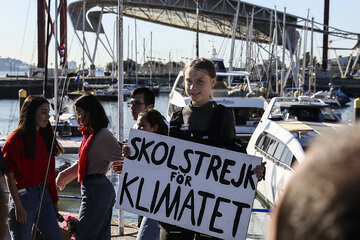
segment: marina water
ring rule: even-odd
[[[16,128],[18,122],[19,112],[19,101],[15,99],[0,99],[0,136],[7,135]],[[266,226],[269,219],[269,214],[261,212],[252,213],[248,231],[248,239],[264,239],[264,235],[266,234]],[[105,110],[111,121],[111,129],[116,137],[118,134],[118,106],[117,102],[102,102]],[[78,213],[80,205],[80,200],[77,199],[61,198],[59,202],[59,210],[62,211]],[[131,129],[135,122],[132,118],[130,110],[127,105],[125,100],[123,104],[124,110],[124,138],[127,138]],[[78,154],[64,154],[56,158],[56,168],[74,163],[78,158]],[[161,112],[166,117],[167,107],[169,98],[168,94],[160,94],[155,100],[155,108]],[[80,186],[76,181],[72,181],[63,191],[59,191],[59,195],[74,196],[80,196]],[[341,116],[343,121],[350,121],[353,117],[353,98],[352,101],[344,108],[335,111]],[[109,170],[108,177],[113,184],[116,192],[118,185],[118,175]],[[135,222],[137,221],[137,215],[131,213],[125,212],[125,220]],[[262,206],[256,198],[253,207],[262,209],[267,207]],[[114,207],[113,214],[113,218],[117,218],[118,210]]]

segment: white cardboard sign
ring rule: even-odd
[[[182,140],[165,136],[132,129],[130,133],[128,144],[131,149],[131,154],[125,160],[117,194],[116,207],[121,209],[164,222],[220,238],[225,239],[246,239],[248,225],[249,221],[257,183],[257,177],[251,173],[255,166],[261,164],[260,158],[228,150]]]

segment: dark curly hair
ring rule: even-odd
[[[151,126],[151,127],[155,127],[153,126],[158,125],[158,129],[156,133],[163,135],[168,135],[168,126],[166,125],[164,117],[158,111],[154,109],[146,109],[140,113],[139,116],[143,117]]]

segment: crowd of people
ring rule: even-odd
[[[34,224],[44,239],[61,239],[56,216],[58,209],[58,187],[61,191],[75,178],[81,185],[81,203],[75,239],[111,239],[110,224],[115,197],[114,187],[106,176],[113,162],[119,162],[112,169],[117,173],[121,173],[125,158],[132,153],[126,142],[120,144],[108,129],[109,120],[102,105],[94,95],[83,95],[74,102],[74,110],[83,138],[79,151],[79,160],[56,176],[55,169],[55,157],[65,151],[56,139],[49,121],[50,104],[45,98],[38,96],[29,96],[23,103],[17,128],[9,135],[1,153],[6,182],[10,195],[7,210],[2,188],[0,194],[0,239],[6,230],[6,212],[9,212],[7,225],[12,239],[31,239]],[[360,163],[358,156],[360,134],[359,125],[319,139],[309,150],[304,163],[298,169],[273,214],[268,235],[269,239],[314,239],[356,239],[356,228],[360,219],[360,187],[359,183]],[[169,123],[155,108],[155,96],[147,87],[133,89],[128,105],[136,122],[133,128],[180,139],[235,151],[240,149],[236,139],[234,118],[227,108],[212,100],[211,91],[216,82],[216,71],[212,62],[202,57],[190,62],[184,70],[185,91],[191,100],[185,107],[175,110]],[[217,238],[149,218],[143,217],[139,230],[137,240],[213,239]],[[255,167],[254,172],[260,181],[264,176],[264,164]],[[335,146],[331,143],[330,138],[340,139]],[[345,133],[347,138],[341,138]]]

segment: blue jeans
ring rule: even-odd
[[[160,228],[159,228],[157,220],[152,219],[145,217],[143,217],[136,240],[159,240],[160,236]]]
[[[111,238],[111,228],[110,224],[112,215],[112,208],[115,202],[115,193],[114,188],[111,182],[105,177],[103,178],[84,180],[81,186],[82,201],[80,206],[79,221],[77,225],[76,234],[76,240],[106,240]]]
[[[19,193],[21,202],[27,213],[27,223],[23,224],[19,223],[16,219],[15,210],[15,204],[10,194],[9,201],[9,211],[10,209],[9,218],[9,229],[12,240],[27,240],[31,239],[31,234],[33,223],[35,223],[38,215],[39,208],[41,197],[41,193],[43,186],[42,184],[26,188],[26,192]],[[56,217],[54,206],[53,202],[46,187],[45,191],[38,226],[38,228],[42,235],[43,239],[48,240],[60,240],[62,239],[58,223]]]

